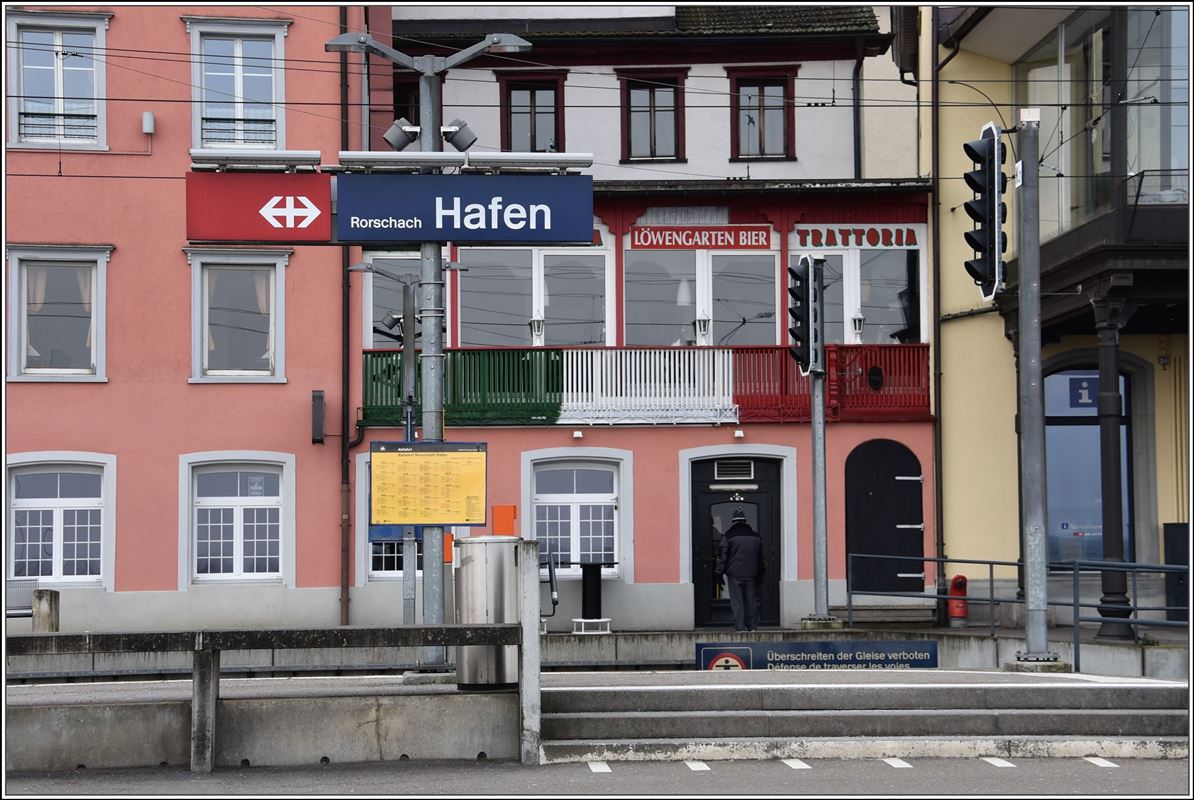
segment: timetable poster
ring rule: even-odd
[[[484,525],[486,521],[486,484],[487,452],[485,443],[434,442],[430,443],[374,442],[371,446],[371,480],[370,523],[374,525]]]

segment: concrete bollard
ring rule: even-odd
[[[32,593],[32,633],[59,633],[59,618],[60,594],[58,590],[44,589],[34,589]]]

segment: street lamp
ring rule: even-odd
[[[326,42],[324,51],[373,53],[396,64],[419,73],[420,133],[420,151],[439,152],[444,148],[441,130],[442,101],[440,76],[447,71],[485,53],[515,53],[529,51],[531,44],[518,36],[502,33],[488,34],[483,41],[446,57],[428,55],[413,57],[386,46],[364,33],[344,33]],[[440,242],[421,242],[421,315],[423,319],[423,346],[420,362],[422,375],[423,437],[424,442],[437,442],[443,439],[444,359],[443,351],[444,277]],[[424,623],[442,625],[444,616],[443,577],[443,527],[427,526],[424,530]],[[443,647],[424,648],[424,658],[431,663],[443,663]],[[424,174],[440,174],[440,167],[430,166],[423,169]],[[454,134],[461,135],[462,123]]]

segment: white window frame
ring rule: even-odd
[[[499,251],[530,251],[532,255],[532,276],[531,318],[526,322],[539,321],[540,325],[532,326],[531,347],[544,347],[546,330],[545,313],[545,257],[555,256],[600,255],[604,260],[604,346],[612,346],[616,343],[614,314],[616,298],[615,270],[611,268],[610,251],[604,247],[588,249],[566,248],[535,248],[509,246],[505,247],[460,247],[459,252],[475,250],[488,252]],[[467,276],[463,276],[456,283],[467,282]],[[456,340],[460,341],[460,332],[456,330]]]
[[[286,383],[285,361],[285,271],[292,250],[212,250],[185,248],[191,270],[191,304],[192,350],[190,383]],[[232,370],[209,373],[206,369],[206,316],[205,269],[222,267],[266,267],[272,269],[270,335],[273,369],[269,371]]]
[[[929,328],[929,305],[927,268],[926,225],[921,223],[910,224],[902,223],[849,223],[850,228],[893,227],[907,228],[914,231],[918,242],[915,247],[890,245],[868,246],[844,246],[839,245],[823,247],[800,246],[794,230],[790,235],[789,258],[793,264],[801,256],[834,255],[843,256],[843,310],[844,344],[863,344],[861,337],[854,332],[851,319],[861,308],[861,257],[864,250],[914,250],[918,252],[918,261],[920,332],[920,343],[928,342]]]
[[[537,469],[566,467],[608,469],[614,472],[614,559],[617,563],[616,567],[602,569],[602,576],[612,578],[619,577],[626,583],[634,583],[634,496],[633,455],[630,451],[608,448],[577,447],[573,448],[552,448],[534,451],[524,451],[521,458],[522,508],[519,515],[521,519],[521,534],[524,539],[537,539],[535,506],[542,495],[536,495],[534,480]],[[563,580],[581,580],[581,570],[577,567],[557,570],[557,577]],[[593,495],[567,495],[575,504]],[[541,575],[547,575],[547,568],[541,568]],[[579,538],[579,529],[573,535]]]
[[[182,592],[191,586],[217,584],[281,584],[292,589],[295,585],[296,559],[296,495],[295,456],[290,453],[245,450],[241,451],[213,451],[184,454],[179,457],[179,507],[178,588]],[[206,468],[247,468],[275,469],[279,471],[280,523],[279,573],[264,575],[240,572],[241,566],[237,561],[237,573],[197,575],[195,569],[196,505],[195,488],[196,474]],[[238,539],[243,543],[243,532]]]
[[[106,103],[106,32],[113,12],[66,12],[7,11],[6,41],[14,45],[9,47],[7,59],[9,102],[9,128],[8,145],[13,148],[105,151],[109,150],[106,133],[107,126]],[[95,67],[96,141],[81,141],[63,138],[21,139],[19,125],[22,96],[20,62],[19,31],[27,28],[51,29],[61,32],[77,32],[92,33],[95,37]],[[60,89],[60,83],[56,82],[56,90]]]
[[[51,576],[39,576],[35,578],[39,584],[59,586],[101,586],[108,591],[114,591],[116,526],[116,455],[78,451],[39,451],[8,454],[5,464],[5,488],[8,508],[5,519],[7,530],[5,547],[8,554],[5,566],[5,577],[14,581],[12,560],[16,504],[14,500],[14,472],[27,470],[100,472],[101,478],[101,495],[97,502],[89,499],[88,507],[99,507],[101,511],[101,570],[99,576],[61,576],[62,541],[61,514],[55,513],[54,554],[55,574]],[[61,508],[73,503],[63,500],[51,500],[46,503]]]
[[[190,39],[192,100],[192,148],[201,150],[240,149],[286,150],[285,60],[284,42],[292,20],[182,16]],[[204,144],[202,134],[203,85],[202,39],[207,36],[227,36],[239,39],[272,37],[274,44],[274,87],[273,104],[275,108],[276,138],[273,145],[245,143],[217,144]]]
[[[106,279],[107,267],[113,246],[10,245],[7,249],[7,258],[9,263],[8,366],[7,380],[14,382],[106,382]],[[25,369],[26,328],[25,321],[26,310],[24,282],[25,266],[67,264],[74,266],[88,263],[94,264],[95,268],[92,284],[92,369],[86,371],[43,368]]]

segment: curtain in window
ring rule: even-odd
[[[92,286],[93,282],[91,270],[85,267],[80,269],[76,272],[76,276],[79,289],[82,307],[89,316],[92,310]],[[86,344],[90,349],[92,342],[92,330],[93,326],[89,324],[86,339]]]
[[[270,308],[269,296],[270,276],[268,271],[261,270],[253,272],[254,283],[256,294],[256,300],[258,312],[268,316]],[[273,347],[272,337],[273,333],[273,326],[267,324],[267,348],[262,357],[267,357],[272,353]]]
[[[45,300],[46,286],[48,274],[48,267],[42,266],[27,266],[26,271],[27,299],[27,313],[38,313],[42,308]]]

